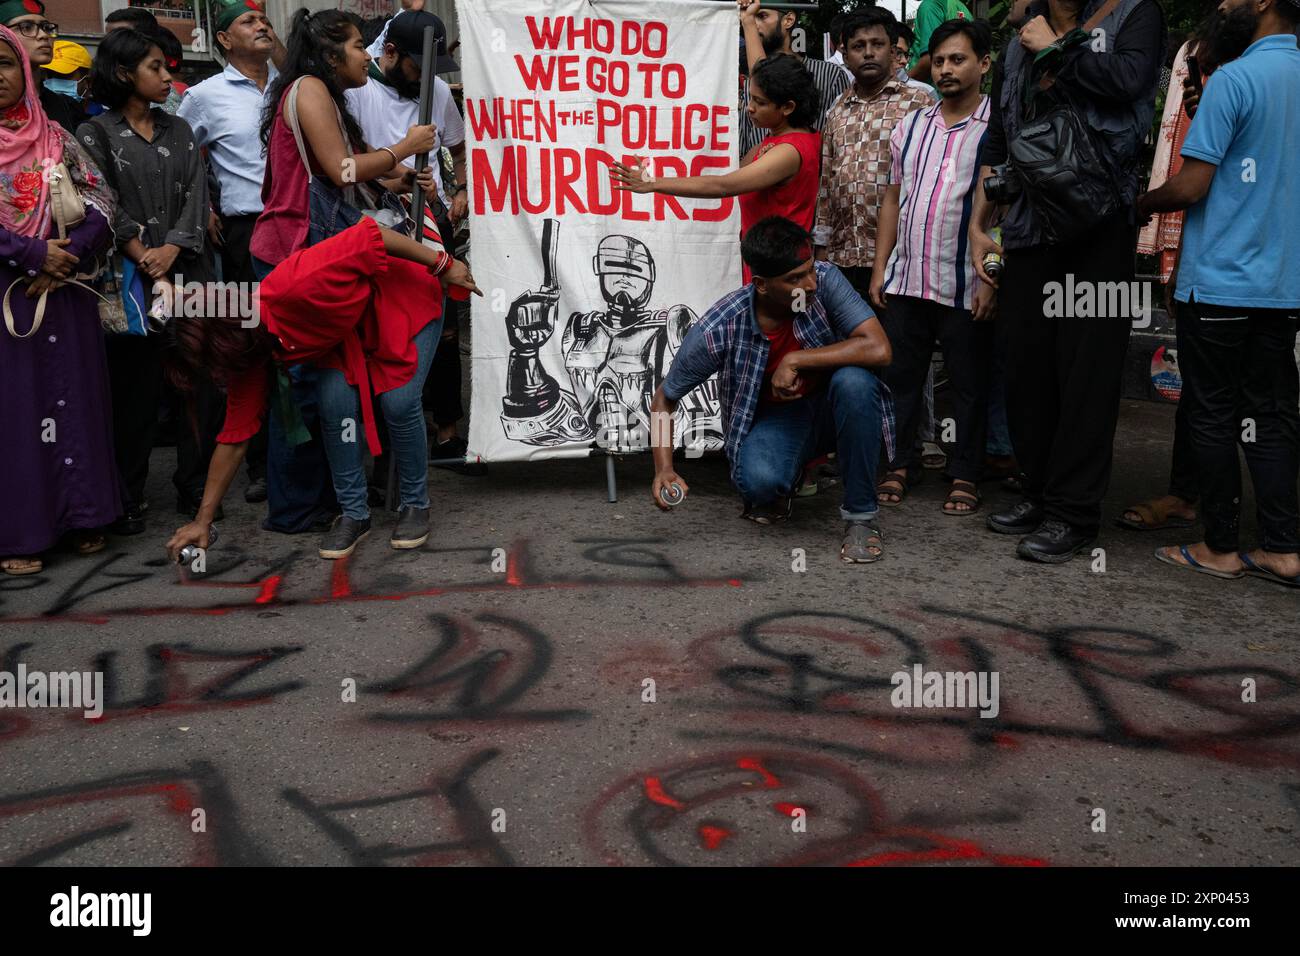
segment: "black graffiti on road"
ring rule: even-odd
[[[474,774],[501,754],[498,749],[485,749],[468,756],[450,775],[437,777],[430,786],[404,792],[322,803],[314,801],[298,789],[288,788],[281,792],[285,801],[304,814],[347,855],[350,862],[358,866],[386,865],[392,862],[409,861],[417,865],[440,865],[467,861],[492,865],[511,865],[513,860],[492,829],[492,818],[476,796],[471,785]],[[404,804],[412,804],[417,820],[429,827],[444,803],[456,832],[455,838],[402,844],[389,841],[366,843],[357,830],[359,823],[347,823],[367,811],[389,810]],[[433,807],[435,816],[427,817],[424,811]]]
[[[441,706],[414,712],[400,711],[373,713],[372,720],[415,723],[454,720],[493,720],[503,718],[524,721],[562,721],[586,718],[589,712],[574,708],[544,708],[522,709],[515,707],[550,669],[553,653],[551,643],[543,632],[521,620],[485,612],[476,616],[473,621],[491,628],[496,638],[492,647],[480,649],[479,627],[443,614],[431,614],[428,619],[438,637],[427,655],[396,677],[367,685],[366,691],[403,699],[411,697]]]
[[[0,820],[4,825],[7,843],[17,846],[12,857],[2,862],[9,865],[32,865],[59,862],[70,856],[79,861],[90,859],[99,864],[129,865],[138,861],[131,856],[131,843],[114,839],[118,837],[147,837],[148,846],[175,854],[164,863],[196,865],[268,865],[269,860],[241,826],[233,799],[220,772],[209,762],[194,761],[182,766],[138,771],[0,797]],[[203,810],[203,829],[195,830],[195,810]]]

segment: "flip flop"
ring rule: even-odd
[[[1179,551],[1187,563],[1180,562],[1165,554],[1163,549],[1157,549],[1154,553],[1157,560],[1176,567],[1185,568],[1220,579],[1233,580],[1245,577],[1246,571],[1227,572],[1207,567],[1201,564],[1192,557],[1186,545],[1179,547]]]
[[[1293,577],[1285,577],[1269,569],[1259,565],[1249,558],[1246,553],[1239,553],[1239,557],[1247,567],[1244,574],[1282,584],[1289,587],[1300,588],[1300,575]]]
[[[1154,523],[1157,515],[1156,509],[1152,508],[1149,503],[1143,502],[1125,509],[1126,512],[1134,512],[1138,514],[1141,520],[1135,521],[1122,515],[1115,519],[1115,524],[1122,528],[1140,531],[1148,531],[1172,529],[1187,529],[1196,526],[1196,519],[1191,519],[1166,513],[1164,521],[1159,523]]]

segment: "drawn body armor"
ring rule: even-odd
[[[561,388],[540,365],[535,353],[555,327],[558,310],[558,289],[523,294],[513,302],[506,322],[513,346],[520,341],[525,348],[512,348],[502,423],[508,438],[538,446],[593,441],[614,452],[648,449],[651,434],[650,405],[659,382],[668,369],[684,335],[697,316],[685,304],[652,311],[646,307],[653,292],[656,266],[646,245],[627,236],[610,236],[601,241],[593,264],[608,311],[570,314],[560,342],[572,391]],[[675,433],[690,444],[714,449],[722,444],[715,382],[710,382],[685,397],[675,413]]]

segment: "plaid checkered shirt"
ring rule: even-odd
[[[888,184],[891,167],[890,137],[896,124],[911,111],[929,106],[934,101],[928,91],[904,85],[892,77],[875,97],[868,101],[859,97],[855,86],[850,86],[826,114],[823,130],[821,181],[813,234],[816,245],[827,247],[829,260],[842,267],[873,267],[878,218]]]
[[[733,476],[740,446],[751,429],[759,402],[770,346],[757,321],[752,283],[724,296],[688,329],[663,382],[664,395],[675,403],[714,374],[718,374],[725,449]],[[833,264],[821,261],[816,263],[818,287],[807,310],[794,313],[794,333],[803,349],[819,348],[845,340],[862,323],[874,317],[874,313]],[[882,437],[890,461],[895,457],[895,428],[894,405],[888,388],[880,381],[882,401]]]

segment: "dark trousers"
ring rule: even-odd
[[[317,370],[314,365],[302,364],[286,369],[291,383],[291,394],[305,425],[312,435],[312,440],[298,445],[289,445],[273,400],[267,415],[268,450],[267,455],[268,513],[263,529],[289,534],[307,531],[324,516],[338,511],[328,464],[321,441],[317,405]],[[272,269],[265,263],[254,259],[259,281],[269,274]]]
[[[150,456],[156,439],[163,380],[161,355],[164,335],[151,334],[146,336],[110,335],[105,337],[112,403],[115,453],[127,506],[144,503]],[[195,504],[201,500],[210,458],[224,418],[225,404],[220,392],[206,376],[196,383],[192,398],[180,395],[177,402],[177,468],[172,476],[179,497]]]
[[[463,304],[446,296],[444,300],[444,323],[440,341],[435,352],[423,392],[423,404],[432,414],[434,423],[439,426],[453,425],[460,421],[465,415],[462,403],[462,370],[459,343],[459,317]]]
[[[984,462],[989,390],[989,379],[994,327],[993,322],[975,322],[970,311],[915,297],[891,295],[882,321],[892,347],[893,362],[881,375],[894,397],[897,426],[897,460],[890,463],[890,468],[919,471],[922,459],[914,437],[924,411],[924,388],[936,339],[940,343],[953,397],[956,429],[955,453],[949,460],[947,471],[950,478],[974,482],[979,480]]]
[[[1010,433],[1018,462],[1026,477],[1024,492],[1031,501],[1041,505],[1048,517],[1065,521],[1080,531],[1096,533],[1101,524],[1101,504],[1109,483],[1124,364],[1133,316],[1094,314],[1099,295],[1093,295],[1094,315],[1048,317],[1046,307],[1053,283],[1061,284],[1056,300],[1073,311],[1065,290],[1134,280],[1134,231],[1123,214],[1111,218],[1081,237],[1059,244],[1009,250],[1000,287],[999,327],[1007,337],[1006,392]]]
[[[870,303],[869,292],[872,269],[867,267],[857,267],[837,266],[844,276],[867,304],[875,312],[875,307]]]
[[[1190,425],[1188,419],[1188,404],[1185,398],[1180,398],[1175,417],[1175,430],[1168,493],[1189,502],[1197,502],[1200,496],[1200,483],[1195,451],[1192,445]],[[1183,395],[1186,395],[1187,383],[1184,375]]]
[[[1297,480],[1300,469],[1300,383],[1294,353],[1297,324],[1292,311],[1206,305],[1192,302],[1180,309],[1177,329],[1183,386],[1179,410],[1185,407],[1188,433],[1200,479],[1201,511],[1206,530],[1206,542],[1215,552],[1234,552],[1240,549],[1239,511],[1242,486],[1237,446],[1240,442],[1254,487],[1261,544],[1267,552],[1300,552],[1300,511],[1297,506]]]
[[[237,216],[221,216],[221,225],[224,244],[219,250],[222,282],[255,283],[258,279],[249,248],[252,232],[259,214]],[[268,426],[264,423],[263,427],[250,442],[245,459],[250,480],[265,479],[267,474],[267,456]]]

